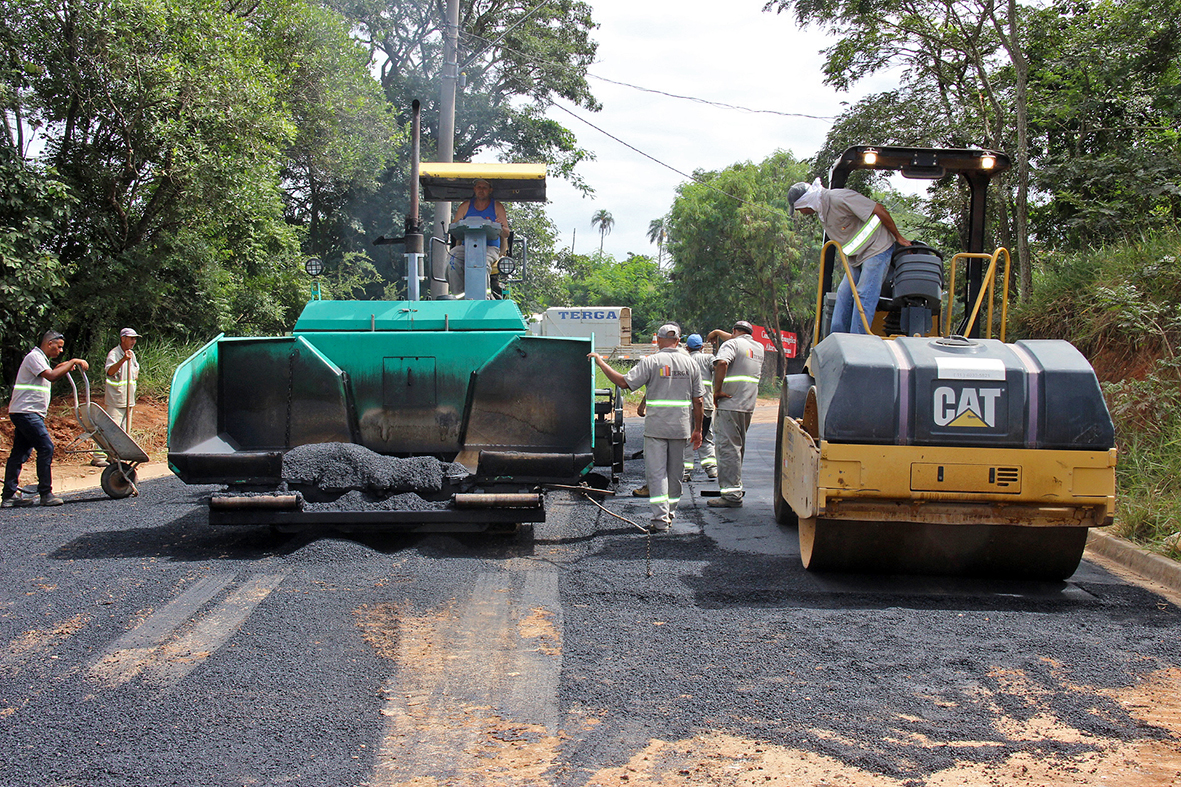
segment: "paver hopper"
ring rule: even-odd
[[[270,338],[218,337],[188,359],[175,373],[170,401],[169,463],[187,484],[228,484],[230,492],[212,497],[210,521],[229,523],[306,524],[327,523],[460,530],[544,519],[538,483],[577,483],[593,466],[593,380],[587,360],[589,340],[530,337],[515,303],[507,301],[356,302],[311,301],[290,336]],[[440,464],[427,486],[390,483],[373,469],[398,458],[430,458]],[[309,476],[305,467],[293,467],[292,450],[303,446],[299,461],[320,461],[342,478],[330,484]],[[454,494],[484,495],[465,499],[465,509],[454,506]],[[425,502],[391,500],[411,492]],[[353,446],[350,456],[341,457],[339,445]],[[309,453],[308,445],[325,449],[318,458]],[[504,499],[504,492],[525,496]]]

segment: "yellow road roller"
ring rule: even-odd
[[[1062,581],[1077,570],[1089,528],[1111,524],[1114,509],[1116,452],[1113,425],[1092,366],[1071,343],[1058,340],[1005,341],[1010,256],[1004,248],[984,252],[985,200],[989,181],[1009,167],[1008,157],[994,151],[855,146],[845,151],[831,172],[831,188],[841,188],[855,169],[888,169],[927,179],[959,174],[969,189],[967,250],[950,258],[922,243],[895,251],[878,303],[855,303],[872,334],[828,333],[834,271],[849,266],[840,244],[828,240],[822,252],[813,343],[804,373],[784,377],[776,436],[774,510],[780,524],[798,526],[802,564],[811,571],[968,575]],[[960,299],[955,298],[957,273],[963,268]]]

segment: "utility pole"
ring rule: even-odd
[[[444,30],[444,62],[441,82],[438,151],[438,162],[451,163],[454,158],[454,146],[456,99],[458,76],[458,58],[459,0],[447,0]],[[447,261],[445,254],[443,260],[435,260],[432,252],[432,274],[430,288],[432,298],[446,293],[446,284],[435,280],[445,278]],[[435,222],[442,222],[444,235],[452,216],[451,202],[442,202],[435,205]]]

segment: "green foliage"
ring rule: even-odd
[[[0,192],[0,347],[6,366],[14,370],[28,349],[49,326],[54,290],[62,284],[61,269],[57,255],[50,249],[57,229],[68,217],[72,202],[65,186],[52,171],[43,171],[20,160],[11,149],[0,148],[0,180],[5,186]]]
[[[816,223],[801,216],[796,220],[789,218],[786,195],[789,185],[807,176],[807,164],[782,151],[759,164],[736,164],[720,172],[697,172],[697,182],[681,185],[669,217],[670,250],[673,258],[675,282],[673,304],[676,313],[703,333],[712,328],[730,326],[738,318],[805,334],[813,313],[820,231]]]
[[[642,341],[662,324],[672,319],[669,300],[669,281],[657,263],[650,257],[632,254],[622,262],[601,254],[594,259],[577,255],[562,262],[571,274],[567,284],[568,306],[629,306],[632,311],[633,341]]]
[[[1038,276],[1033,297],[1013,310],[1010,320],[1016,335],[1069,339],[1090,357],[1109,352],[1126,362],[1136,354],[1145,352],[1171,356],[1181,341],[1181,237],[1175,231],[1146,236],[1133,243],[1108,245],[1086,252],[1053,255]]]
[[[1181,215],[1181,130],[1176,123],[1181,111],[1181,4],[1178,0],[1107,0],[1091,4],[1045,7],[1030,15],[1032,125],[1034,133],[1034,187],[1053,197],[1032,209],[1033,230],[1041,241],[1057,248],[1080,248],[1175,226]]]
[[[454,149],[455,161],[469,161],[483,150],[496,149],[509,161],[547,161],[555,174],[585,188],[573,168],[590,155],[578,147],[573,133],[544,115],[556,97],[593,111],[599,109],[586,80],[586,70],[594,60],[597,45],[590,37],[595,25],[590,4],[571,0],[551,0],[537,4],[520,5],[506,0],[460,0],[460,59],[467,84],[457,92]],[[409,121],[412,100],[422,101],[424,160],[428,159],[438,137],[439,99],[443,65],[443,5],[412,0],[329,0],[328,5],[353,22],[354,34],[375,54],[386,98],[402,124]]]
[[[1040,276],[1033,298],[1014,309],[1013,324],[1017,335],[1069,339],[1090,358],[1101,380],[1115,426],[1119,450],[1117,532],[1142,544],[1179,557],[1176,540],[1169,537],[1181,529],[1181,234],[1174,231],[1146,236],[1133,243],[1109,245],[1087,252],[1055,256]]]
[[[557,254],[555,248],[558,236],[557,229],[546,213],[544,206],[536,203],[517,203],[505,205],[509,220],[516,237],[514,255],[521,259],[523,250],[525,263],[522,279],[510,285],[510,296],[518,305],[522,313],[526,316],[543,311],[552,306],[565,305],[568,295],[562,275],[557,266]]]

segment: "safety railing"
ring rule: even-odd
[[[824,260],[829,247],[833,247],[840,258],[849,281],[855,304],[867,335],[871,333],[870,322],[867,318],[851,273],[850,265],[841,245],[837,240],[828,240],[822,248],[820,256],[821,264],[818,278],[817,297],[813,342],[813,346],[819,343],[822,318],[823,314],[824,286]]]
[[[1003,343],[1006,338],[1007,317],[1011,256],[1006,248],[1000,247],[991,254],[962,252],[954,255],[950,263],[951,271],[944,314],[942,337],[950,337],[953,316],[952,311],[955,289],[957,262],[962,259],[966,261],[973,259],[990,260],[982,281],[987,283],[980,289],[962,335],[970,337],[983,302],[987,296],[986,325],[985,338],[992,339],[993,315],[995,296],[995,274],[998,261],[1003,252],[1005,260],[1001,306],[1001,317],[999,329],[999,338]]]

